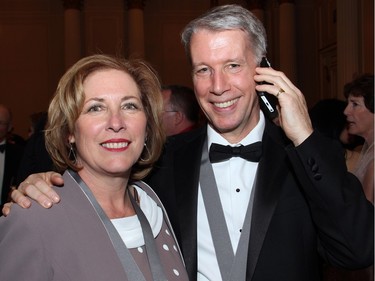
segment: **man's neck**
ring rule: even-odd
[[[249,144],[256,141],[261,141],[265,127],[265,118],[263,114],[264,113],[261,113],[259,118],[254,126],[247,130],[244,130],[240,133],[234,134],[233,132],[231,135],[227,135],[223,133],[219,132],[213,127],[209,124],[208,123],[209,129],[210,132],[211,130],[211,135],[209,132],[209,141],[214,139],[220,143],[223,144],[227,142],[230,144],[236,144],[240,143],[245,144]],[[221,141],[218,140],[221,138]]]
[[[253,118],[249,124],[245,126],[236,128],[235,130],[227,131],[229,132],[221,131],[219,130],[210,124],[208,125],[212,128],[225,139],[231,144],[239,143],[240,142],[250,134],[259,123],[260,119],[260,118],[259,114],[258,116]]]

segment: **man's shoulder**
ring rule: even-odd
[[[173,150],[178,149],[185,146],[190,145],[193,143],[200,142],[205,139],[206,135],[206,126],[201,127],[188,132],[183,133],[168,137],[166,143],[166,150]]]
[[[19,144],[8,142],[6,144],[6,151],[9,152],[13,153],[22,154],[24,150],[24,146]]]

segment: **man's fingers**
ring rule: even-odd
[[[7,202],[9,203],[4,204],[2,211],[3,215],[6,216],[10,213],[10,209],[11,209],[12,202]]]
[[[12,192],[11,198],[14,202],[19,204],[24,207],[28,207],[31,203],[30,199],[25,196],[27,196],[36,201],[41,205],[46,208],[50,208],[54,203],[59,203],[60,199],[57,193],[52,189],[51,185],[59,185],[63,184],[63,180],[60,174],[53,172],[48,172],[46,173],[34,174],[27,177],[25,181],[20,184],[17,191]]]
[[[47,172],[45,175],[45,177],[50,177],[51,181],[51,184],[54,185],[59,186],[63,185],[63,179],[61,175],[61,174],[54,172]]]
[[[23,208],[29,208],[31,205],[31,201],[18,190],[16,189],[14,189],[11,194],[11,198],[13,202],[15,202],[21,206]],[[9,206],[9,210],[10,212],[11,205],[7,205]]]
[[[22,188],[23,193],[22,194],[19,190],[13,192],[12,195],[12,200],[16,203],[22,206],[24,206],[23,204],[31,204],[29,197],[34,200],[38,202],[41,205],[46,208],[50,208],[53,204],[53,200],[48,197],[44,192],[49,192],[47,191],[49,187],[44,187],[45,183],[44,180],[42,183],[38,182],[34,183],[36,184],[31,184],[27,182],[23,182],[20,186],[19,188],[23,187]],[[29,196],[27,198],[25,195]]]

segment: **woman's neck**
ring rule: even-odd
[[[363,135],[363,137],[365,141],[365,145],[370,146],[373,144],[374,144],[374,129],[367,131],[365,135]]]
[[[129,195],[128,188],[128,178],[123,177],[109,176],[95,176],[86,172],[82,170],[79,173],[82,179],[90,189],[96,199],[103,210],[110,219],[126,217],[131,216],[136,214],[130,200]],[[134,192],[132,186],[130,191]]]

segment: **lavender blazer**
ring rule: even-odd
[[[69,173],[64,173],[64,188],[55,187],[61,198],[61,202],[50,209],[45,209],[38,204],[33,204],[29,210],[21,209],[18,205],[14,205],[9,216],[0,218],[0,281],[22,281],[26,280],[35,281],[53,280],[58,281],[78,280],[80,281],[127,280],[126,276],[121,263],[103,225],[89,201]],[[142,188],[155,200],[153,193],[149,187],[139,182],[138,186]]]

